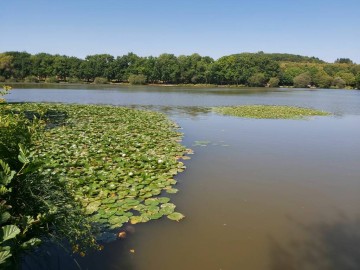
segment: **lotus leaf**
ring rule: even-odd
[[[94,222],[115,226],[121,226],[130,216],[133,223],[144,222],[174,212],[175,206],[166,206],[170,200],[166,197],[156,198],[164,190],[171,194],[178,191],[171,186],[177,184],[173,176],[186,167],[175,157],[181,157],[188,153],[192,153],[191,149],[185,149],[180,143],[182,134],[175,130],[176,125],[161,113],[122,107],[85,105],[41,104],[24,104],[9,104],[10,108],[19,111],[31,111],[38,113],[46,123],[45,111],[60,111],[66,113],[68,117],[67,121],[61,126],[55,126],[42,131],[46,133],[47,139],[34,141],[34,146],[30,151],[34,153],[34,158],[45,165],[39,170],[41,174],[49,179],[56,176],[72,192],[74,196],[83,206],[85,211]],[[138,211],[142,216],[131,216],[134,210]],[[0,110],[0,116],[7,112]],[[162,205],[158,210],[157,205]]]
[[[173,213],[167,216],[170,220],[179,221],[185,217],[183,214],[176,212]]]
[[[174,194],[178,192],[178,189],[174,188],[170,188],[165,190],[167,191],[166,192],[170,194]]]
[[[93,201],[95,202],[91,202],[86,206],[85,211],[86,214],[90,215],[97,211],[98,211],[99,207],[101,204],[101,202],[99,201]]]

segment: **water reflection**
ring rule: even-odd
[[[16,85],[14,90],[7,96],[8,102],[24,101],[35,102],[39,101],[48,102],[80,103],[124,105],[177,106],[184,106],[188,107],[199,106],[205,107],[231,105],[252,104],[287,105],[309,107],[327,111],[340,115],[347,114],[360,115],[360,91],[356,90],[321,90],[299,89],[274,89],[258,88],[245,89],[221,88],[197,89],[173,87],[124,87],[102,86],[56,86],[61,89],[51,89],[45,85],[30,89],[21,89],[20,85]]]
[[[270,242],[271,270],[277,270],[281,269],[294,270],[356,270],[360,269],[360,216],[356,219],[350,218],[343,214],[340,214],[337,221],[327,222],[322,222],[310,225],[304,222],[292,220],[293,225],[299,227],[306,236],[302,238],[290,237],[291,240],[285,245],[280,244],[276,239],[270,238],[269,241]]]

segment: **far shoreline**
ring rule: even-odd
[[[348,88],[325,88],[315,87],[299,88],[292,86],[285,86],[269,87],[265,86],[261,87],[262,86],[253,87],[255,86],[237,85],[227,85],[205,84],[164,84],[160,83],[158,84],[154,83],[144,84],[133,84],[121,82],[122,83],[112,83],[112,82],[104,84],[99,84],[91,82],[76,83],[60,82],[56,83],[36,82],[0,82],[0,87],[7,85],[9,86],[24,85],[34,86],[38,85],[45,86],[47,85],[52,86],[108,86],[116,86],[139,87],[143,86],[152,87],[161,87],[168,88],[166,87],[191,88],[203,89],[208,88],[223,88],[246,89],[257,89],[261,88],[266,89],[310,89],[314,90],[317,89],[340,90],[358,90],[360,89],[347,87]]]

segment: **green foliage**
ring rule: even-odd
[[[268,83],[269,87],[278,87],[279,85],[280,79],[276,77],[272,77],[272,79],[271,77]]]
[[[360,72],[360,66],[345,58],[341,58],[333,63],[327,63],[317,58],[290,54],[282,54],[278,53],[272,54],[262,52],[254,53],[243,53],[225,56],[215,60],[207,56],[201,56],[197,54],[176,56],[172,54],[162,54],[158,57],[141,57],[133,53],[116,57],[106,54],[89,55],[84,59],[62,55],[54,55],[43,53],[33,55],[23,52],[6,52],[0,54],[0,79],[5,78],[7,82],[24,81],[32,81],[35,75],[41,82],[47,78],[56,78],[60,81],[67,81],[73,83],[78,83],[83,81],[92,82],[97,78],[104,78],[112,82],[127,82],[131,80],[136,84],[139,80],[142,85],[144,80],[133,76],[145,76],[146,82],[153,83],[176,84],[248,85],[253,86],[267,86],[266,81],[272,78],[278,78],[280,86],[292,86],[295,77],[307,72],[310,76],[312,85],[317,87],[328,88],[335,77],[341,77],[348,87],[355,87],[354,77]],[[265,82],[259,77],[261,73],[267,78]]]
[[[267,78],[266,78],[265,74],[261,73],[257,73],[253,75],[248,79],[248,83],[250,86],[261,87],[265,86],[266,82],[267,82]]]
[[[50,76],[52,77],[48,77],[45,79],[45,83],[57,83],[60,81],[54,76]]]
[[[333,78],[326,73],[323,69],[321,69],[315,73],[312,77],[312,82],[317,86],[321,88],[329,88],[331,85]]]
[[[311,85],[311,79],[312,81],[310,74],[307,72],[305,72],[295,77],[293,80],[294,87],[303,88],[305,88]]]
[[[82,83],[82,80],[76,77],[69,77],[68,79],[67,77],[67,82],[70,83]]]
[[[247,118],[270,119],[296,119],[313,116],[324,116],[329,115],[329,113],[312,109],[306,108],[295,107],[287,106],[260,105],[248,105],[244,106],[238,106],[216,107],[215,106],[214,111],[225,115],[235,116],[240,117]]]
[[[32,75],[30,76],[25,77],[24,81],[27,83],[38,83],[39,81],[37,77]]]
[[[12,183],[13,179],[20,175],[21,171],[16,174],[16,172],[10,169],[9,165],[0,159],[0,196],[1,200],[0,207],[0,217],[1,215],[0,224],[1,228],[0,233],[0,267],[10,267],[15,262],[8,259],[22,250],[25,250],[40,243],[40,239],[31,237],[27,233],[30,228],[31,228],[33,219],[31,219],[27,216],[19,218],[10,214],[10,211],[13,215],[13,203],[11,195],[10,195],[17,186],[13,186]],[[21,152],[19,156],[19,161],[26,159],[27,163],[23,163],[22,170],[28,165],[29,161],[26,155],[26,151],[22,145],[21,148]]]
[[[358,89],[360,89],[360,73],[356,75],[358,76],[355,77],[355,87]]]
[[[94,80],[94,83],[97,84],[108,84],[109,82],[107,78],[100,77],[96,77]]]
[[[5,82],[6,78],[4,76],[0,76],[0,82]]]
[[[353,61],[351,59],[347,58],[339,58],[335,60],[335,63],[349,64],[353,64]]]
[[[17,79],[13,77],[6,79],[6,82],[9,83],[14,83],[18,82],[18,79]]]
[[[4,103],[6,100],[3,98],[1,98],[3,96],[7,94],[8,94],[8,93],[12,88],[9,86],[3,86],[3,89],[1,90],[0,91],[0,103]]]
[[[29,111],[40,114],[40,119],[45,119],[46,112],[50,110],[60,112],[68,117],[60,126],[47,130],[44,135],[41,131],[37,137],[33,137],[33,158],[41,163],[38,169],[39,173],[20,182],[26,186],[30,186],[34,197],[23,188],[21,193],[17,192],[17,198],[26,198],[26,202],[19,199],[25,207],[21,211],[35,211],[35,209],[44,209],[40,212],[50,213],[56,211],[56,217],[60,217],[63,222],[75,218],[65,211],[66,216],[59,213],[62,208],[55,199],[62,200],[64,191],[71,191],[69,197],[73,196],[73,201],[81,204],[85,214],[89,217],[92,222],[99,224],[104,228],[118,228],[127,222],[145,222],[172,214],[175,210],[175,206],[170,209],[168,203],[169,199],[165,197],[158,197],[163,190],[170,194],[179,191],[172,186],[177,183],[172,177],[185,169],[184,164],[177,159],[185,153],[185,149],[177,142],[182,135],[173,130],[176,126],[162,114],[125,108],[105,106],[82,106],[27,104],[12,104],[9,108],[14,111]],[[45,195],[51,197],[52,207],[47,207],[41,202]],[[60,185],[58,189],[51,184]],[[79,218],[85,219],[80,214]]]
[[[261,55],[267,56],[274,61],[283,62],[287,62],[306,63],[324,63],[324,61],[323,61],[318,58],[314,57],[310,57],[298,55],[291,54],[273,53],[261,53],[261,52],[257,54],[263,54]]]
[[[336,75],[336,77],[338,77],[344,80],[345,84],[348,86],[354,86],[355,84],[355,77],[353,73],[349,72],[338,72]]]
[[[11,225],[12,231],[20,233],[12,234],[2,234],[4,240],[0,249],[0,256],[6,265],[5,267],[10,267],[9,264],[16,264],[22,251],[34,247],[40,243],[40,238],[50,238],[56,241],[66,240],[73,244],[81,245],[80,251],[89,247],[96,247],[93,234],[93,228],[88,220],[84,215],[79,203],[74,200],[74,196],[67,187],[58,177],[55,173],[49,173],[50,177],[45,177],[38,172],[43,168],[44,160],[40,158],[34,159],[32,150],[35,142],[43,140],[45,126],[49,126],[50,116],[49,111],[18,110],[7,104],[0,106],[0,154],[0,217],[2,229],[10,229],[10,227],[2,227]],[[7,235],[11,235],[11,239]]]
[[[332,87],[338,88],[341,89],[345,87],[346,86],[346,82],[340,77],[336,77],[332,82]]]
[[[130,76],[128,80],[130,84],[135,85],[142,85],[146,84],[147,79],[145,75],[141,74],[137,75],[134,74],[130,75]]]

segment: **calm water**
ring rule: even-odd
[[[356,270],[360,267],[360,91],[330,90],[274,89],[193,89],[145,87],[121,88],[101,88],[80,89],[16,89],[7,97],[9,101],[37,101],[79,103],[95,103],[134,106],[144,106],[165,112],[184,129],[184,144],[196,152],[186,164],[188,169],[178,176],[180,192],[172,197],[180,212],[186,214],[186,219],[178,223],[164,219],[134,226],[135,230],[128,238],[109,243],[102,252],[95,252],[84,258],[75,258],[81,269],[167,270],[200,269],[229,270],[248,269],[252,270],[335,269]],[[273,104],[305,106],[330,111],[335,116],[314,118],[310,120],[265,120],[245,119],[215,115],[203,106],[230,105],[234,104]],[[79,269],[74,260],[60,252],[52,250],[50,255],[30,259],[23,269]],[[210,141],[206,146],[195,146],[195,141]]]

